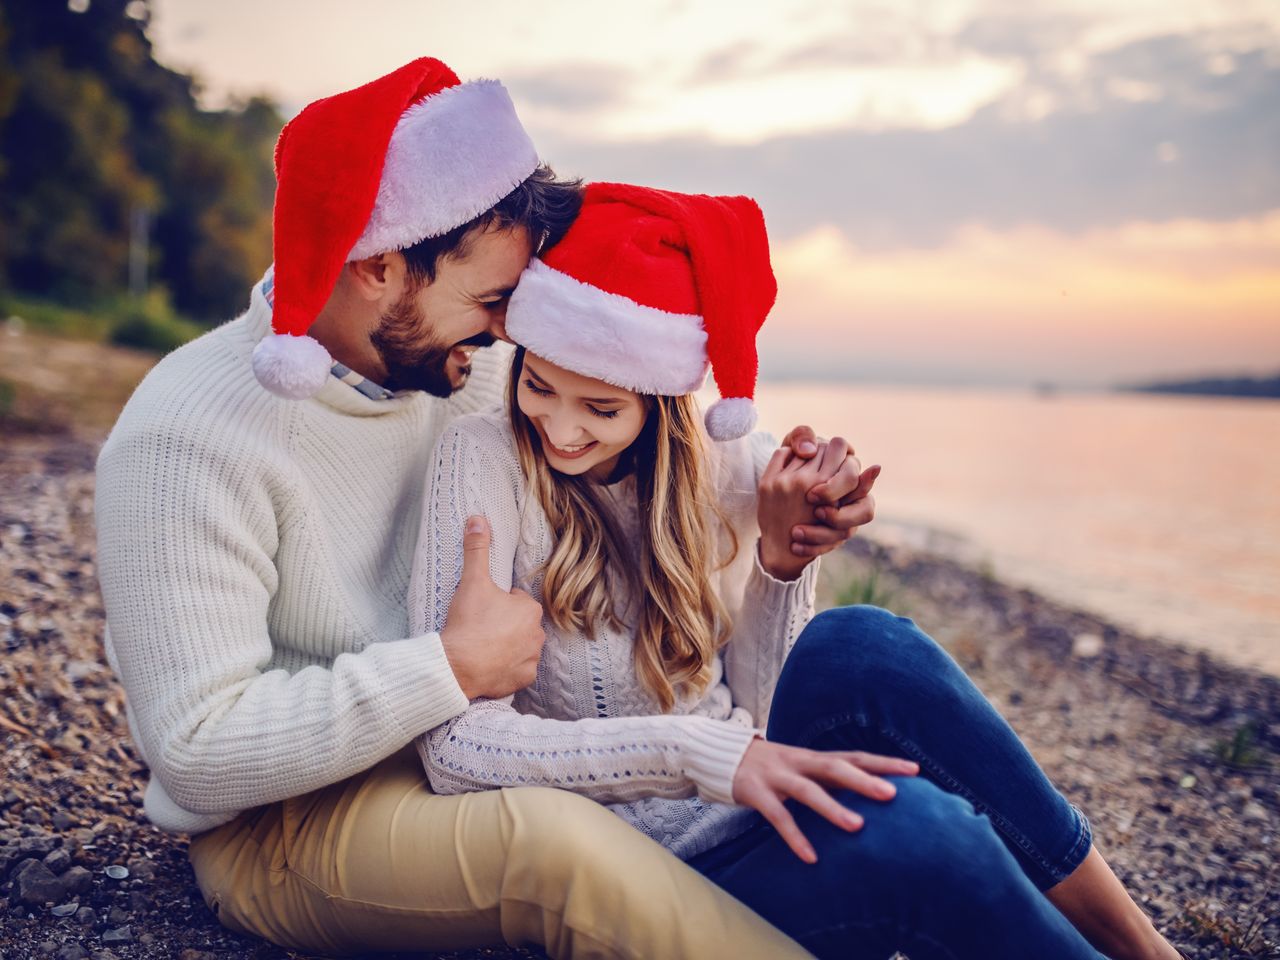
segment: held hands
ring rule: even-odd
[[[846,542],[862,526],[874,518],[875,503],[871,490],[882,469],[878,464],[863,470],[851,446],[844,438],[836,437],[828,441],[819,441],[811,427],[802,425],[791,430],[781,443],[795,456],[817,466],[818,481],[807,493],[806,500],[813,507],[811,517],[795,525],[791,538],[791,551],[795,556],[812,558],[825,554]]]
[[[464,539],[463,571],[458,588],[451,603],[441,638],[445,653],[459,685],[468,698],[501,698],[530,685],[534,681],[545,634],[542,628],[542,606],[520,588],[505,591],[494,584],[489,572],[490,529],[486,518],[476,516],[468,519]]]
[[[876,774],[912,776],[918,773],[918,764],[912,761],[856,751],[816,751],[770,742],[758,737],[749,746],[740,763],[733,782],[733,798],[736,803],[753,808],[768,820],[795,854],[806,863],[816,863],[816,853],[783,802],[789,798],[805,804],[838,827],[852,832],[862,828],[863,818],[837,801],[826,788],[848,789],[873,799],[888,801],[896,794],[895,786]]]

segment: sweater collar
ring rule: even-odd
[[[374,385],[378,390],[362,390],[361,386],[373,383],[336,363],[346,375],[335,372],[318,392],[306,401],[288,401],[305,402],[316,401],[348,415],[359,416],[376,416],[399,412],[431,400],[431,395],[423,391],[408,390],[393,392],[388,396],[369,396],[383,389]],[[252,288],[249,307],[245,319],[246,332],[250,338],[249,350],[271,331],[272,310],[270,296],[273,279],[273,269],[269,267],[263,278]]]

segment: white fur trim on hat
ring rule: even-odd
[[[312,396],[324,386],[330,374],[333,362],[327,350],[313,337],[285,334],[267,334],[255,347],[252,354],[252,368],[259,382],[271,392],[286,399],[301,400]]]
[[[752,400],[748,398],[736,397],[721,399],[712,404],[705,414],[704,420],[709,435],[716,441],[727,441],[745,436],[752,431],[757,421],[757,413]]]
[[[538,164],[538,153],[519,120],[507,90],[496,80],[479,80],[452,86],[419,102],[406,110],[396,125],[387,150],[375,206],[361,236],[347,258],[356,260],[409,246],[462,225],[493,206],[532,174]]]
[[[699,315],[675,314],[644,305],[580,281],[535,259],[523,273],[508,306],[505,324],[507,335],[527,349],[559,366],[642,394],[681,395],[699,390],[709,369],[706,351],[707,337]]]

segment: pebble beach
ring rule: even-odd
[[[1280,957],[1280,678],[1220,663],[1210,656],[1125,631],[1093,615],[1059,605],[951,560],[875,542],[873,531],[824,564],[820,603],[875,601],[915,620],[947,648],[1016,729],[1064,793],[1090,817],[1099,848],[1162,932],[1191,958]],[[103,612],[95,575],[92,505],[94,460],[104,433],[70,431],[8,435],[0,444],[0,754],[6,775],[0,790],[0,957],[69,960],[273,960],[306,956],[221,929],[201,897],[186,857],[186,840],[161,833],[146,822],[140,806],[146,775],[125,729],[123,690],[105,664],[102,646]],[[525,957],[539,954],[496,948],[445,957]]]

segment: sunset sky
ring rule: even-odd
[[[747,3],[716,0],[635,0],[629,3],[383,0],[366,3],[156,0],[150,33],[161,61],[199,76],[208,106],[264,92],[291,114],[311,99],[360,84],[422,53],[441,57],[465,79],[492,75],[504,80],[544,157],[563,172],[699,192],[748,194],[759,199],[769,222],[781,294],[760,346],[765,376],[914,382],[1090,385],[1157,376],[1280,371],[1280,5],[1272,0],[1209,3],[1174,0],[1015,3],[978,0]]]

